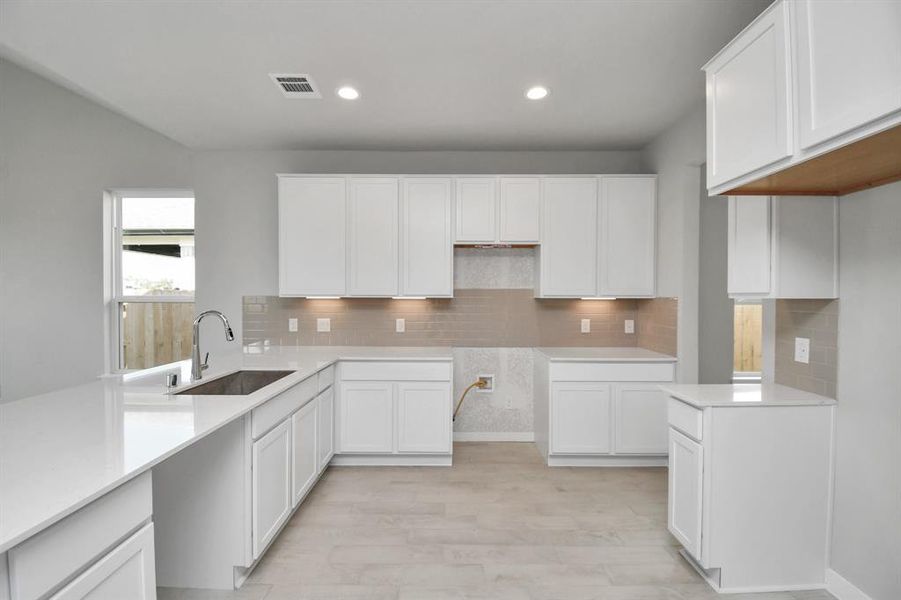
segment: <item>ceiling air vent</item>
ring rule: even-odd
[[[300,74],[270,74],[270,76],[282,92],[285,97],[297,99],[320,99],[321,95],[315,83],[308,75]]]

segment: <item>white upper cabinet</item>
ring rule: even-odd
[[[453,297],[453,244],[451,226],[452,183],[450,178],[423,177],[419,178],[404,178],[403,185],[401,236],[401,296]]]
[[[399,191],[397,178],[369,177],[356,177],[349,180],[348,230],[348,296],[382,297],[389,297],[398,295],[398,213]]]
[[[737,196],[729,198],[728,265],[728,292],[730,296],[740,298],[772,298],[825,299],[838,297],[837,241],[838,223],[838,206],[836,197],[801,196],[793,197]]]
[[[455,243],[493,243],[496,239],[496,219],[497,215],[496,204],[496,177],[467,177],[455,179],[456,196],[455,205],[456,226]]]
[[[792,107],[788,36],[789,17],[785,4],[776,2],[705,66],[707,95],[707,156],[708,186],[713,187],[792,155],[791,111]]]
[[[853,0],[797,0],[794,24],[798,89],[800,146],[806,149],[901,109],[901,3],[896,0],[867,1]]]
[[[279,284],[280,296],[333,295],[344,295],[346,291],[345,278],[346,185],[344,177],[324,177],[280,176],[278,181],[279,197]]]
[[[499,183],[499,225],[498,242],[505,243],[540,243],[540,215],[541,181],[539,177],[501,177]]]
[[[654,297],[656,287],[656,176],[607,176],[600,178],[599,268],[599,296]]]
[[[597,179],[593,177],[548,177],[543,182],[542,212],[544,232],[540,248],[538,297],[572,297],[593,296],[597,294],[598,207]]]

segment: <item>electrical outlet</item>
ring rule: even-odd
[[[505,401],[505,409],[507,410],[511,410],[514,408],[513,403],[513,399],[508,397]]]
[[[288,323],[288,328],[289,332],[297,332],[298,330],[298,319],[296,318],[289,318]]]
[[[330,327],[330,318],[317,318],[317,332],[330,332],[331,328]]]
[[[634,320],[626,319],[624,322],[624,332],[627,334],[635,334],[635,325]]]
[[[800,363],[809,364],[810,356],[810,340],[806,338],[795,337],[795,344],[794,361]]]
[[[399,333],[404,333],[405,331],[405,319],[403,318],[397,318],[396,321],[396,332]]]
[[[590,333],[591,329],[591,320],[589,319],[581,319],[581,333],[585,334],[586,333]]]

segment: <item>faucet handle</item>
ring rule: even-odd
[[[209,352],[206,352],[204,359],[201,365],[201,369],[207,369],[209,366],[208,361],[209,363]]]

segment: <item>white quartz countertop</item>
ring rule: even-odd
[[[717,407],[793,406],[824,406],[837,404],[834,399],[778,384],[725,384],[721,385],[701,384],[662,384],[661,389],[669,395],[698,408]]]
[[[190,361],[118,376],[100,378],[90,383],[0,405],[0,554],[46,527],[243,415],[291,386],[339,360],[452,361],[452,349],[444,347],[247,347],[241,355],[211,357],[209,370],[204,373],[204,382],[240,369],[291,370],[295,372],[248,396],[170,395],[165,385],[166,375],[178,371],[180,383],[190,381]]]
[[[548,347],[535,348],[551,361],[580,362],[676,362],[676,357],[637,347],[562,347],[558,348]]]

